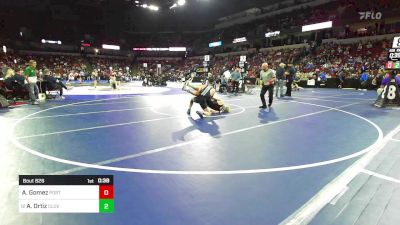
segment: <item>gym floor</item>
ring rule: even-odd
[[[0,154],[2,185],[0,192],[0,220],[3,225],[38,224],[50,224],[67,225],[71,224],[100,225],[107,224],[120,225],[133,224],[148,225],[161,224],[222,225],[264,224],[273,225],[285,221],[325,187],[363,156],[382,145],[386,136],[399,125],[400,110],[375,108],[376,91],[366,91],[323,89],[304,89],[293,94],[293,98],[276,98],[270,111],[259,109],[260,101],[258,94],[221,95],[225,102],[232,107],[232,113],[199,119],[195,112],[200,107],[195,104],[190,117],[185,114],[191,96],[175,88],[164,88],[164,92],[155,91],[132,95],[70,95],[63,101],[49,101],[39,106],[26,105],[13,109],[0,111],[1,147]],[[109,214],[19,214],[18,209],[18,186],[17,179],[19,174],[114,174],[115,200],[115,213]]]

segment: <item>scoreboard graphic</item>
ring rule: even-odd
[[[114,196],[113,175],[36,175],[19,175],[19,212],[24,213],[114,213]]]
[[[396,107],[400,106],[400,94],[399,85],[395,78],[396,74],[397,74],[395,70],[400,70],[400,37],[394,37],[393,42],[392,48],[388,52],[388,60],[385,66],[385,68],[389,70],[393,70],[389,83],[384,87],[383,86],[382,92],[378,93],[378,97],[374,105],[378,107]]]
[[[394,37],[393,42],[392,49],[391,47],[388,51],[387,60],[388,60],[385,67],[387,69],[400,69],[400,37]]]

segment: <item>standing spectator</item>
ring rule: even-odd
[[[312,78],[315,80],[315,87],[319,87],[319,82],[320,84],[319,80],[320,82],[320,70],[318,69],[316,69],[314,73]]]
[[[373,89],[376,90],[378,87],[378,75],[375,75],[372,80],[371,83]]]
[[[223,71],[223,75],[225,79],[227,82],[227,92],[230,92],[229,87],[229,81],[231,78],[231,74],[230,69],[227,69],[224,73]]]
[[[98,77],[98,73],[97,69],[94,69],[92,72],[92,77],[94,88],[97,88]]]
[[[29,62],[29,66],[24,70],[24,74],[27,82],[28,84],[29,96],[32,104],[34,105],[38,105],[39,103],[37,100],[37,96],[39,92],[39,89],[37,85],[37,77],[36,72],[37,74],[36,68],[37,64],[35,60],[30,60]]]
[[[296,77],[297,70],[296,69],[291,62],[290,64],[289,62],[288,67],[288,73],[286,87],[287,85],[286,96],[291,97],[292,88],[292,84]]]
[[[369,76],[367,72],[366,71],[364,72],[360,75],[359,83],[360,84],[359,88],[360,86],[360,90],[366,90]]]
[[[345,72],[343,67],[341,67],[337,73],[338,81],[338,88],[342,89],[343,88],[343,84],[345,79]]]
[[[268,63],[263,63],[262,65],[262,69],[260,72],[260,79],[262,83],[262,87],[261,91],[260,96],[262,102],[262,106],[258,107],[263,109],[267,108],[265,97],[266,92],[268,91],[269,95],[269,102],[268,107],[272,107],[271,106],[273,102],[273,93],[274,83],[276,78],[275,74],[269,67]]]
[[[285,77],[285,65],[284,63],[280,63],[278,69],[276,71],[276,77],[277,81],[276,86],[277,87],[276,91],[276,95],[274,95],[278,98],[279,97],[284,97],[283,92],[283,88]],[[278,92],[280,92],[280,94],[278,97]]]
[[[241,78],[240,69],[241,68],[236,68],[232,74],[231,73],[231,77],[233,84],[233,92],[235,92],[235,94],[238,94],[239,88],[239,82]]]
[[[221,84],[219,90],[220,94],[221,93],[227,92],[227,87],[228,81],[223,74],[222,76],[221,74]]]

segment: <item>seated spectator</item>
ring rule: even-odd
[[[24,73],[20,70],[15,74],[14,70],[10,69],[8,69],[5,76],[4,81],[6,85],[7,89],[11,90],[15,90],[21,88],[25,88],[25,77],[22,75],[20,74]]]
[[[44,71],[43,81],[46,83],[42,84],[42,88],[45,93],[48,91],[57,90],[59,91],[60,97],[62,99],[64,99],[63,93],[63,89],[69,90],[68,89],[60,80],[56,78],[51,74],[50,70],[46,69]]]
[[[362,44],[361,42],[358,44],[357,51],[361,51],[363,49]]]
[[[319,76],[319,82],[320,80],[319,85],[321,86],[325,86],[325,84],[327,80],[327,73],[326,75],[325,71],[322,71]]]

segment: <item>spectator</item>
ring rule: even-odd
[[[319,86],[322,86],[320,85],[324,86],[326,85],[327,77],[327,75],[325,71],[322,71],[319,76],[318,78],[319,80]]]
[[[37,100],[37,96],[39,92],[39,90],[37,84],[37,73],[36,68],[37,64],[35,60],[30,60],[29,62],[29,66],[24,70],[24,74],[27,82],[29,93],[29,97],[32,105],[38,105],[39,103]]]
[[[369,76],[367,72],[366,71],[362,73],[359,80],[360,84],[360,90],[366,90],[368,80]],[[357,89],[359,89],[358,87]]]
[[[343,88],[343,84],[345,79],[345,72],[343,67],[342,67],[338,70],[337,74],[338,80],[338,88],[341,88],[339,89]]]
[[[291,97],[292,88],[292,84],[296,77],[297,70],[296,69],[291,62],[290,64],[289,62],[288,67],[288,74],[286,78],[287,81],[286,86],[287,88],[285,96]]]
[[[63,89],[68,89],[60,80],[51,75],[51,74],[50,70],[46,69],[45,68],[44,73],[43,79],[45,82],[44,89],[44,93],[46,93],[46,91],[57,90],[59,91],[60,97],[62,99],[64,99],[63,93]]]
[[[98,72],[95,68],[92,72],[92,77],[94,88],[97,88],[98,78]]]
[[[236,93],[234,94],[237,94],[239,90],[239,83],[241,79],[240,68],[236,68],[232,74],[231,73],[231,77],[233,85],[233,89],[232,91]]]
[[[276,71],[276,80],[277,78],[276,87],[276,93],[275,95],[276,97],[284,97],[283,93],[283,89],[285,78],[285,65],[284,63],[280,63],[278,69]],[[281,94],[278,96],[278,91]]]

